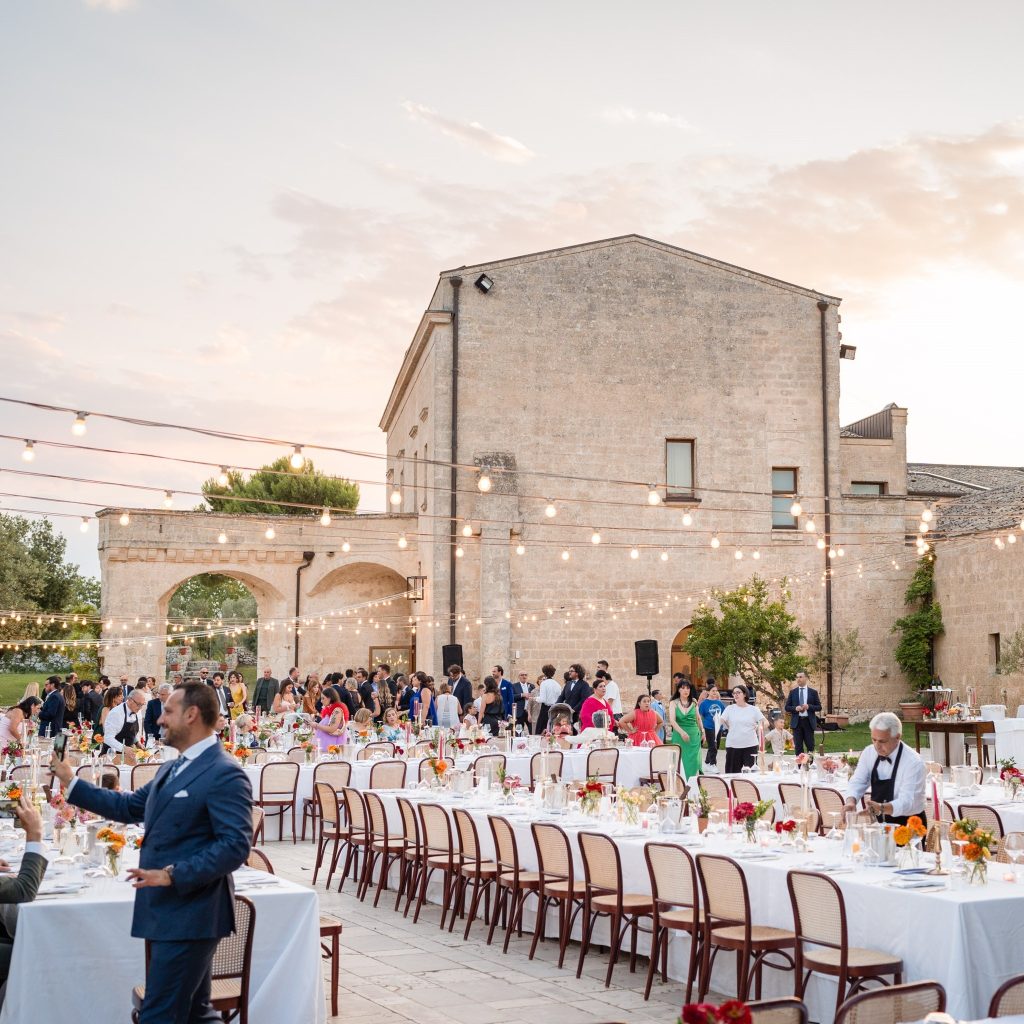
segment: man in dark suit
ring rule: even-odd
[[[61,692],[61,680],[59,676],[53,675],[48,677],[44,685],[44,700],[38,716],[39,722],[39,736],[44,737],[52,737],[58,735],[62,730],[65,708],[65,702]]]
[[[159,687],[155,696],[149,700],[146,706],[143,725],[143,729],[147,738],[152,736],[157,739],[162,739],[161,730],[159,720],[163,713],[164,707],[172,691],[170,683],[163,683]]]
[[[213,674],[210,685],[217,697],[220,710],[220,714],[227,718],[229,713],[228,709],[231,699],[230,689],[225,685],[223,673],[218,671]]]
[[[0,880],[0,905],[11,905],[0,907],[0,986],[6,984],[12,955],[17,917],[17,905],[33,901],[45,873],[48,861],[43,851],[42,836],[42,817],[24,795],[14,808],[14,812],[25,832],[25,847],[20,868],[16,875],[8,874],[12,869],[6,861],[0,860],[0,872],[4,873]]]
[[[580,710],[584,701],[594,693],[586,681],[586,671],[580,664],[572,664],[568,671],[568,678],[560,694],[558,702],[567,704],[572,710],[574,723],[579,723]]]
[[[52,759],[53,772],[65,786],[68,802],[115,821],[146,825],[139,867],[128,872],[137,891],[131,935],[150,941],[150,957],[140,1024],[162,1024],[173,1021],[203,1022],[220,1020],[210,1006],[212,960],[218,941],[235,930],[232,872],[245,863],[250,850],[252,797],[249,781],[240,766],[224,751],[214,731],[220,709],[214,691],[208,686],[190,683],[171,692],[160,721],[167,743],[182,752],[179,758],[162,767],[153,781],[133,792],[123,793],[98,788],[75,776],[70,763]]]
[[[271,668],[264,668],[262,677],[256,682],[252,699],[253,707],[258,708],[265,714],[270,713],[274,698],[279,691],[279,681],[273,677]]]
[[[461,713],[466,714],[473,700],[473,695],[471,682],[465,675],[461,666],[457,664],[451,664],[448,669],[448,674],[452,693],[460,705]]]
[[[814,735],[817,725],[817,716],[822,710],[818,692],[810,686],[807,675],[801,671],[797,673],[795,683],[786,700],[785,712],[791,715],[790,724],[794,740],[794,748],[797,755],[805,751],[814,752]]]

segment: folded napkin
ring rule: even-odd
[[[886,883],[890,887],[901,889],[945,888],[942,885],[930,879],[918,877],[897,877]]]

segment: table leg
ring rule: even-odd
[[[978,766],[980,770],[984,771],[983,758],[983,735],[981,730],[981,726],[975,726],[976,735],[978,758]]]
[[[945,737],[945,764],[947,767],[951,767],[950,738],[950,734],[947,730],[944,735]]]
[[[917,753],[920,753],[920,736],[921,728],[920,723],[915,723],[915,748]]]

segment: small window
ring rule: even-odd
[[[690,440],[666,440],[666,496],[667,500],[692,498],[694,485],[694,442]]]
[[[797,519],[790,511],[798,492],[797,483],[798,472],[796,468],[772,468],[772,529],[797,529]]]
[[[997,633],[989,634],[990,656],[989,667],[998,673],[1001,659],[1001,634]]]
[[[851,493],[855,495],[868,495],[879,496],[887,493],[887,485],[885,482],[855,481],[851,485]]]

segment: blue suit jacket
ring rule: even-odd
[[[817,690],[811,687],[807,687],[808,720],[812,731],[817,731],[817,717],[822,709],[819,695]],[[794,729],[799,718],[799,713],[795,710],[798,705],[799,688],[794,687],[787,697],[784,711],[790,715],[790,727]]]
[[[183,768],[171,782],[161,785],[171,765],[164,765],[152,782],[129,794],[100,789],[79,778],[69,795],[68,802],[115,821],[145,825],[145,835],[140,854],[140,867],[148,870],[174,865],[174,883],[170,886],[137,889],[131,935],[145,939],[174,940],[222,938],[234,930],[234,912],[232,872],[246,862],[251,844],[251,786],[245,773],[217,743]]]
[[[63,697],[56,689],[48,695],[43,703],[38,715],[39,727],[39,736],[44,737],[53,737],[59,734],[62,728],[65,709],[65,702]]]
[[[505,677],[502,677],[500,688],[500,693],[503,705],[503,709],[505,717],[511,716],[512,711],[512,707],[515,697],[513,686]]]
[[[163,706],[159,698],[153,698],[148,701],[144,715],[143,729],[147,737],[152,736],[159,737],[160,729],[158,722],[163,710]]]

